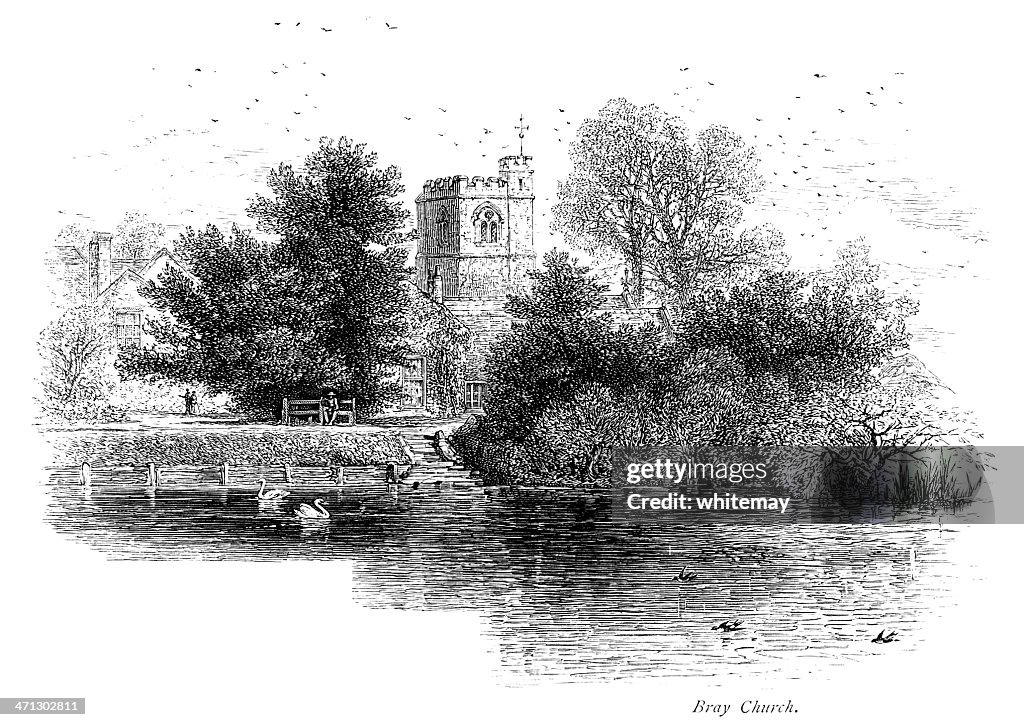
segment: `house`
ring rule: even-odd
[[[165,270],[174,269],[192,277],[178,259],[165,247],[149,257],[128,258],[114,257],[113,235],[105,232],[95,232],[85,250],[70,245],[54,247],[47,256],[46,265],[65,303],[94,303],[109,313],[118,348],[128,348],[152,345],[153,341],[144,324],[160,315],[140,292],[140,287],[147,281],[156,282]]]

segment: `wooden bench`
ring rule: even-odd
[[[284,398],[282,402],[281,417],[282,422],[288,425],[293,425],[302,420],[327,425],[327,414],[320,399],[292,399]],[[338,405],[337,416],[345,418],[344,424],[353,425],[355,421],[355,399],[338,399]]]

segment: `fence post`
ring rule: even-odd
[[[222,463],[220,470],[220,478],[221,486],[227,488],[229,485],[230,468],[229,463],[226,461]]]
[[[290,463],[284,462],[284,468],[285,480],[288,485],[292,485],[292,468]]]
[[[287,425],[291,425],[291,419],[289,415],[289,402],[287,397],[284,397],[282,405],[282,422]]]
[[[86,462],[81,465],[81,479],[80,481],[83,488],[87,491],[91,489],[91,466]]]
[[[345,484],[345,470],[344,466],[339,465],[337,468],[336,477],[336,483],[338,487],[343,487]]]
[[[157,488],[159,483],[159,474],[157,465],[153,462],[148,462],[147,481],[147,489],[154,492]]]

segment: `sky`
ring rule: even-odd
[[[862,237],[872,248],[894,293],[909,293],[921,301],[914,345],[925,362],[955,389],[978,400],[1004,437],[1016,430],[1001,412],[1000,382],[1015,371],[1005,317],[1018,305],[1016,195],[1021,158],[1016,25],[997,5],[971,5],[859,3],[842,9],[811,3],[590,3],[195,3],[187,1],[157,8],[133,4],[47,4],[18,8],[4,31],[11,104],[6,123],[14,163],[25,171],[11,177],[14,206],[32,210],[33,222],[20,247],[41,250],[67,223],[112,232],[126,211],[136,210],[167,226],[170,239],[186,225],[249,223],[244,209],[277,163],[299,164],[321,136],[350,136],[402,170],[407,210],[426,179],[457,174],[494,176],[499,157],[518,151],[517,124],[525,118],[524,152],[534,158],[538,252],[563,244],[547,227],[558,184],[570,169],[568,149],[579,123],[615,96],[662,107],[696,131],[712,123],[729,126],[757,150],[767,188],[746,215],[751,224],[770,223],[783,232],[794,267],[810,270],[830,263],[838,246]],[[979,356],[994,373],[979,382]]]

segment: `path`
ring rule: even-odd
[[[432,487],[440,483],[442,487],[461,488],[482,486],[483,482],[479,477],[471,476],[469,469],[443,459],[438,455],[433,446],[432,439],[435,432],[441,430],[449,435],[467,420],[468,416],[446,419],[433,418],[423,414],[396,414],[375,419],[368,423],[398,433],[407,441],[414,456],[414,465],[412,470],[403,482],[403,490],[419,482],[424,487]]]

